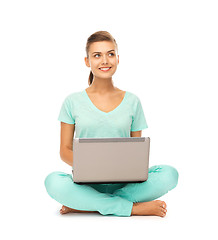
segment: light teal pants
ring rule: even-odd
[[[178,182],[178,173],[176,169],[167,165],[157,165],[150,168],[149,167],[148,180],[141,183],[124,183],[102,184],[91,184],[81,185],[73,182],[72,175],[61,172],[54,172],[48,175],[45,180],[45,186],[48,193],[51,197],[63,205],[74,209],[86,211],[97,211],[103,215],[108,215],[110,214],[118,216],[130,216],[134,202],[145,202],[154,200],[162,196],[174,188],[175,188]]]

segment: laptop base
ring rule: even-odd
[[[73,182],[80,185],[89,184],[115,184],[118,183],[116,184],[121,183],[141,183],[146,181],[121,181],[117,182],[118,181],[114,182]]]

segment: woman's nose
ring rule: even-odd
[[[102,62],[103,63],[108,63],[108,60],[106,55],[103,55]]]

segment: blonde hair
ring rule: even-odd
[[[95,42],[105,41],[109,41],[114,43],[116,47],[116,48],[118,52],[118,47],[116,41],[110,33],[106,31],[98,31],[94,33],[87,39],[86,48],[86,54],[88,59],[89,56],[88,55],[89,49],[91,44]],[[91,85],[93,81],[93,74],[91,70],[90,73],[88,80],[88,84]]]

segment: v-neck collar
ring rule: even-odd
[[[109,115],[115,112],[120,108],[121,108],[124,103],[126,100],[126,98],[128,93],[126,90],[124,97],[122,101],[116,108],[109,112],[106,112],[102,111],[95,106],[89,97],[85,89],[83,92],[83,93],[89,103],[90,106],[97,111],[104,115]]]

